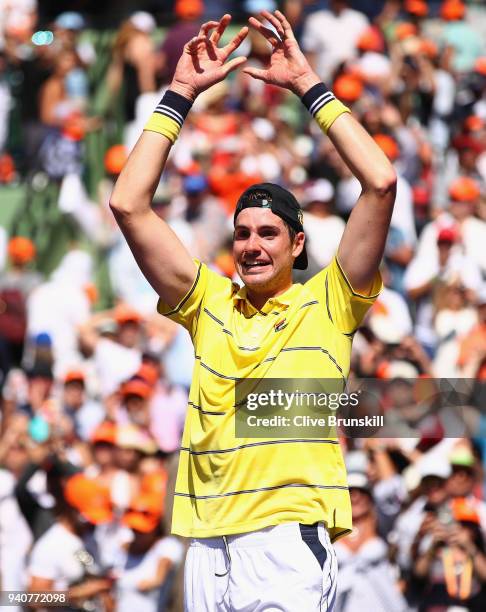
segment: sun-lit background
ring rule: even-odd
[[[157,296],[140,273],[108,207],[111,190],[148,117],[170,83],[183,46],[204,20],[230,13],[234,19],[224,39],[260,9],[283,9],[315,71],[365,126],[396,167],[399,179],[397,197],[382,268],[385,288],[353,341],[352,375],[389,380],[386,409],[406,419],[403,439],[342,439],[349,474],[355,531],[336,545],[340,567],[337,611],[371,610],[444,612],[455,605],[465,610],[486,609],[486,511],[483,467],[486,463],[486,11],[483,1],[432,1],[192,0],[114,1],[0,0],[0,387],[1,391],[0,482],[0,583],[3,590],[72,589],[86,610],[182,610],[181,579],[186,543],[170,535],[171,496],[193,365],[193,350],[187,332],[156,314]],[[271,181],[291,189],[303,207],[310,266],[295,279],[301,283],[331,261],[361,187],[294,95],[251,79],[240,71],[198,97],[175,145],[153,202],[154,211],[169,223],[193,256],[238,282],[231,254],[232,215],[238,195],[253,182]],[[441,412],[431,415],[418,383],[426,379],[469,379],[460,438],[447,438]],[[253,31],[239,50],[254,67],[264,65],[270,52],[267,43]]]

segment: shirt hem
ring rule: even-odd
[[[317,522],[324,522],[327,529],[331,536],[332,541],[352,531],[351,526],[340,525],[328,526],[328,522],[321,514],[302,517],[296,517],[279,520],[272,518],[240,524],[237,524],[215,528],[205,529],[186,529],[172,526],[172,534],[184,537],[193,538],[208,538],[222,536],[236,535],[260,530],[269,527],[292,522],[297,522],[305,524],[313,524]],[[336,533],[336,535],[331,534]]]

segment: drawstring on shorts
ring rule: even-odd
[[[228,543],[227,538],[226,536],[222,536],[225,547],[225,549],[228,560],[227,570],[223,573],[222,574],[218,573],[214,573],[216,577],[223,577],[229,574],[229,573],[231,569],[231,557]]]

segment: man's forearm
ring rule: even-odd
[[[121,173],[112,196],[110,204],[115,213],[128,214],[147,212],[150,208],[150,204],[164,168],[172,144],[177,138],[194,100],[194,96],[189,98],[170,88],[166,92],[146,124],[144,130]]]
[[[154,194],[165,166],[172,143],[167,137],[157,133],[144,131],[137,142],[117,180],[113,193],[110,200],[110,205],[113,210],[122,214],[134,214],[146,212],[150,207]]]
[[[396,183],[396,176],[393,166],[380,148],[357,120],[349,113],[344,113],[336,119],[328,131],[328,135],[341,157],[361,184],[363,190],[372,190],[381,195],[389,201],[391,207],[394,202],[394,187]]]

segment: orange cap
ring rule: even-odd
[[[148,533],[154,530],[160,522],[162,514],[162,508],[163,502],[160,496],[156,493],[141,493],[133,499],[128,509],[122,518],[122,523],[127,526],[137,531],[144,533]]]
[[[204,10],[204,4],[202,0],[176,0],[174,10],[176,14],[179,18],[187,19],[196,18],[201,16]]]
[[[134,395],[145,399],[151,396],[152,390],[150,386],[145,382],[139,379],[132,379],[125,383],[121,387],[121,392],[124,397],[131,395]]]
[[[415,24],[408,22],[403,22],[398,24],[395,28],[395,36],[398,40],[402,41],[410,37],[417,35],[417,28]]]
[[[8,255],[14,263],[19,263],[23,264],[28,263],[33,260],[36,254],[36,249],[34,243],[28,238],[21,236],[18,236],[11,238],[8,244]]]
[[[62,131],[63,135],[69,139],[74,141],[78,141],[83,140],[86,132],[82,122],[81,117],[79,113],[72,113],[66,120],[63,125]]]
[[[93,444],[99,442],[103,442],[115,445],[116,437],[116,426],[113,422],[109,421],[104,421],[95,429],[91,437],[91,441]]]
[[[120,305],[116,307],[114,315],[115,321],[120,325],[130,322],[135,323],[141,323],[142,317],[136,310],[124,305]]]
[[[423,0],[405,0],[404,7],[405,11],[411,14],[419,17],[423,17],[427,15],[429,11],[428,12],[428,7],[427,3]]]
[[[135,376],[140,378],[151,387],[155,386],[159,379],[159,374],[158,370],[156,366],[150,363],[143,363],[138,371]]]
[[[373,138],[378,145],[383,151],[391,161],[395,161],[399,157],[400,153],[398,145],[394,138],[386,134],[376,134]]]
[[[106,171],[110,174],[119,175],[124,166],[128,157],[126,147],[121,144],[110,146],[110,148],[106,151],[104,158],[104,163]]]
[[[472,179],[468,177],[459,177],[450,184],[449,189],[449,195],[452,200],[462,202],[474,202],[480,195],[480,190],[478,184]]]
[[[362,81],[354,76],[344,74],[338,77],[334,83],[333,90],[336,97],[348,102],[354,102],[362,95],[363,89]]]
[[[474,67],[474,71],[485,76],[486,76],[486,57],[479,57],[475,62]]]
[[[0,183],[8,183],[12,182],[15,177],[15,166],[14,161],[11,155],[5,153],[0,156]]]
[[[110,522],[113,518],[112,506],[109,491],[95,480],[88,477],[81,473],[73,476],[67,481],[64,490],[64,497],[68,504],[80,512],[86,520],[94,524]]]
[[[64,384],[75,381],[78,382],[84,382],[85,380],[85,374],[80,370],[76,370],[72,369],[74,370],[69,370],[65,375],[63,381],[64,379]]]
[[[480,521],[479,515],[477,511],[471,503],[465,498],[457,498],[452,500],[451,504],[452,506],[452,513],[454,520],[459,522],[464,521],[475,523],[479,525]]]
[[[480,117],[476,115],[470,115],[465,119],[464,124],[464,128],[469,132],[482,130],[484,128],[485,124],[484,120]]]
[[[382,52],[384,49],[384,44],[383,39],[378,29],[374,27],[368,27],[359,38],[356,45],[358,49],[365,51],[369,51]]]
[[[466,8],[464,4],[461,0],[445,0],[442,5],[440,9],[440,15],[444,20],[453,21],[462,19],[465,16]]]

